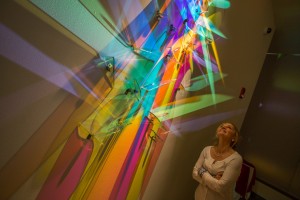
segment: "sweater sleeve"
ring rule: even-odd
[[[204,162],[206,152],[208,148],[206,146],[202,151],[197,161],[194,166],[193,170],[192,175],[193,178],[200,183],[202,183],[202,179],[199,175],[198,173],[200,168],[201,168]]]
[[[228,163],[225,169],[221,178],[221,179],[218,180],[216,179],[208,173],[204,173],[202,177],[202,180],[204,184],[212,190],[216,192],[221,193],[234,184],[237,180],[240,174],[241,169],[242,165],[242,159],[240,155],[238,155],[230,161]]]

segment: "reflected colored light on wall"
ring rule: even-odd
[[[206,115],[202,117],[196,118],[191,118],[180,122],[180,128],[181,132],[174,132],[174,134],[179,135],[187,134],[190,133],[201,130],[214,124],[217,122],[222,122],[228,119],[239,115],[245,112],[244,108],[239,110],[236,110],[214,114]],[[197,124],[197,126],[194,125]]]
[[[215,6],[221,8],[227,8],[231,5],[227,0],[197,1],[167,0],[160,6],[157,1],[152,1],[143,5],[138,1],[89,1],[81,0],[82,5],[113,37],[99,53],[99,58],[94,61],[99,65],[94,68],[106,70],[102,64],[108,58],[114,58],[114,71],[107,75],[107,70],[95,86],[100,87],[99,83],[107,82],[112,88],[103,101],[91,101],[91,95],[97,97],[96,88],[85,88],[89,95],[85,96],[85,101],[90,102],[95,109],[83,120],[79,124],[70,137],[56,162],[41,191],[39,197],[43,198],[53,191],[57,192],[64,191],[63,199],[136,199],[140,198],[145,190],[165,141],[170,131],[164,122],[172,123],[172,119],[186,115],[232,99],[234,97],[215,93],[215,82],[224,79],[214,39],[214,35],[225,37],[212,22],[209,18],[209,6]],[[76,80],[83,87],[87,86],[71,71],[65,71],[64,67],[52,61],[53,69],[57,68],[64,73],[62,83],[57,79],[51,80],[71,93],[80,96],[69,82],[67,75]],[[180,99],[176,99],[177,92],[181,90],[187,93],[201,90],[206,87],[210,87],[210,93]],[[191,71],[190,84],[182,84],[184,78]],[[33,49],[33,54],[37,54],[49,63],[49,58]],[[48,80],[49,73],[39,74]],[[74,174],[73,184],[68,184]],[[23,67],[25,61],[18,63]],[[79,137],[74,142],[72,137]],[[81,141],[82,146],[75,145]],[[75,151],[68,152],[69,147]],[[16,36],[15,41],[21,42]]]
[[[94,98],[99,99],[98,95],[93,92],[91,88],[86,85],[73,71],[52,59],[38,50],[29,43],[25,41],[19,36],[11,30],[4,25],[0,23],[0,37],[1,41],[0,55],[23,67],[28,70],[37,75],[70,93],[82,99],[86,98],[86,94],[91,94]]]
[[[233,98],[232,96],[217,94],[214,96],[211,94],[205,94],[207,95],[203,95],[189,98],[170,103],[170,105],[163,106],[156,108],[151,111],[152,112],[161,120],[159,121],[163,121],[175,118],[190,113],[206,108],[210,106],[215,105],[215,103],[221,103],[229,100]],[[177,109],[181,110],[179,111],[181,112],[176,112]],[[172,104],[176,104],[175,108]],[[176,114],[171,114],[173,113],[178,113]]]
[[[189,87],[188,87],[183,88],[187,91],[199,91],[204,88],[208,86],[209,85],[208,81],[206,77],[206,75],[201,75],[203,76],[199,76],[191,79],[190,83],[191,83]],[[217,81],[221,80],[221,77],[225,77],[228,75],[224,74],[226,75],[220,73],[216,74],[214,72],[213,76],[214,74],[214,80]]]
[[[79,137],[76,129],[67,142],[65,146],[52,169],[51,173],[48,177],[41,190],[38,195],[37,199],[49,199],[53,198],[58,199],[67,199],[72,193],[77,184],[80,180],[83,172],[90,157],[93,147],[92,141],[83,139]]]

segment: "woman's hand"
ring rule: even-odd
[[[223,171],[219,172],[215,175],[216,176],[214,177],[218,180],[220,180],[223,174]]]

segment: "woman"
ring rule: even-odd
[[[199,184],[195,192],[195,200],[233,200],[233,193],[235,184],[240,174],[241,169],[242,165],[242,158],[239,153],[234,150],[236,145],[238,141],[239,134],[237,129],[234,124],[230,123],[223,123],[218,127],[216,132],[217,142],[214,146],[209,146],[205,147],[201,153],[199,158],[196,163],[193,170],[193,178],[199,182]]]

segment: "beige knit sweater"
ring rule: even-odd
[[[238,152],[234,152],[233,154],[221,161],[216,161],[211,157],[210,150],[213,146],[208,146],[203,149],[194,167],[192,175],[194,179],[198,181],[199,184],[195,192],[195,200],[233,200],[233,193],[236,182],[240,174],[242,165],[242,158]],[[202,178],[197,174],[202,165],[210,173],[204,173]],[[217,180],[214,176],[219,172],[223,172],[221,179]]]

